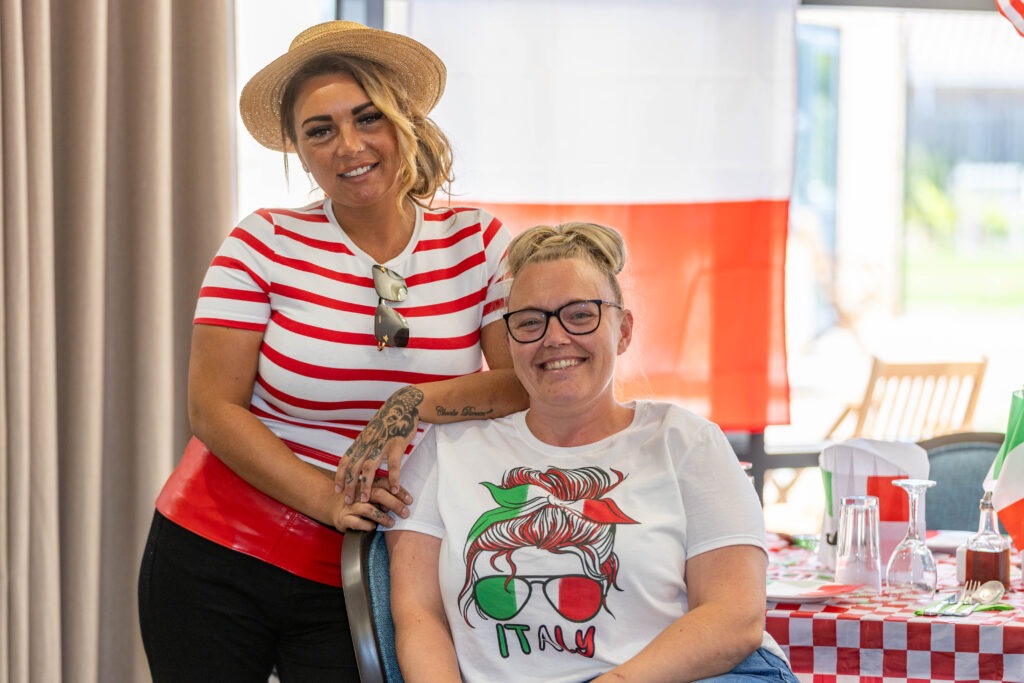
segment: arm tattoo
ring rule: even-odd
[[[489,408],[485,410],[478,409],[474,406],[465,406],[460,409],[456,408],[448,408],[441,406],[437,406],[435,410],[438,417],[465,418],[476,419],[487,418],[494,413],[494,408]]]

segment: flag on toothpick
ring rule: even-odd
[[[1013,391],[1009,418],[1004,441],[994,461],[985,483],[985,489],[993,491],[993,503],[1000,521],[1012,538],[1017,549],[1024,550],[1024,390]]]
[[[1011,22],[1019,33],[1024,37],[1024,0],[995,0],[998,11]]]

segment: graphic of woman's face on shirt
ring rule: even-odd
[[[579,624],[592,620],[605,605],[618,573],[618,560],[614,552],[615,525],[638,523],[623,513],[609,494],[625,477],[621,472],[592,467],[569,470],[550,468],[544,472],[518,467],[506,473],[501,484],[483,483],[498,506],[482,514],[470,530],[463,555],[467,566],[467,582],[460,596],[464,618],[470,625],[471,604],[479,616],[499,621],[519,620],[547,622],[565,620]]]

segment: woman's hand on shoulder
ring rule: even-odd
[[[399,480],[402,458],[417,429],[419,421],[419,406],[424,398],[423,391],[413,386],[406,386],[392,394],[385,402],[341,458],[335,476],[335,490],[342,495],[346,503],[361,502],[365,503],[371,500],[371,483],[375,483],[375,475],[381,461],[385,458],[388,465],[388,482],[392,493],[398,494],[401,490]],[[411,497],[405,501],[411,503]]]

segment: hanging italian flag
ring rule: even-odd
[[[995,3],[1000,13],[1011,22],[1019,33],[1024,37],[1024,0],[995,0]]]
[[[993,492],[993,503],[1000,521],[1012,538],[1017,549],[1024,549],[1024,390],[1016,390],[1012,395],[1009,419],[1004,441],[995,459],[985,482],[985,489]]]
[[[784,268],[793,159],[796,96],[795,11],[799,0],[631,0],[627,2],[510,2],[506,0],[416,0],[410,4],[409,34],[435,49],[449,68],[446,93],[432,116],[453,141],[456,157],[454,202],[488,208],[515,233],[534,225],[582,220],[607,224],[623,233],[630,253],[623,279],[627,307],[635,314],[634,342],[619,364],[619,398],[652,396],[676,399],[728,429],[762,430],[766,425],[788,423],[789,412],[784,335]]]
[[[819,558],[824,565],[834,569],[840,507],[843,498],[850,496],[876,496],[879,500],[880,552],[883,568],[894,549],[907,533],[909,519],[909,506],[907,493],[891,483],[899,478],[928,479],[929,465],[926,451],[915,443],[881,441],[857,438],[825,447],[818,458],[822,474],[825,494],[825,506],[821,540],[819,544]],[[920,505],[918,522],[923,529],[924,505]]]

